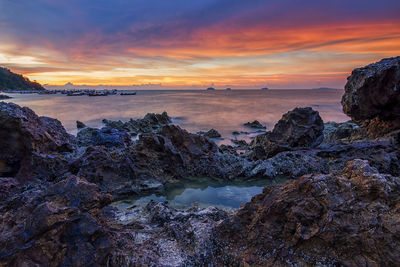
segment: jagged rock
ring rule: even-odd
[[[270,186],[265,187],[262,194],[256,196],[233,216],[218,226],[214,232],[215,250],[214,257],[210,257],[209,262],[218,265],[270,266],[277,265],[328,265],[362,266],[396,265],[400,261],[399,214],[398,203],[400,199],[400,178],[380,173],[366,161],[352,160],[339,174],[317,175],[307,175],[298,180],[288,182],[282,185]]]
[[[353,122],[349,121],[349,122],[340,123],[332,122],[328,122],[324,124],[324,138],[323,142],[326,143],[342,143],[340,142],[346,143],[350,142],[354,140],[359,140],[363,138],[363,132],[360,126],[357,124]]]
[[[55,119],[44,117],[39,117],[30,109],[25,107],[21,108],[17,104],[0,102],[0,139],[5,141],[0,142],[0,176],[18,177],[21,180],[25,180],[30,179],[35,169],[42,169],[42,174],[50,166],[40,165],[39,166],[33,165],[35,159],[44,157],[55,158],[62,158],[60,153],[72,151],[74,141],[72,136],[67,133],[59,121]]]
[[[103,207],[111,202],[111,196],[99,192],[98,187],[74,176],[71,176],[61,181],[46,187],[39,186],[19,193],[3,201],[0,210],[0,266],[76,266],[89,265],[93,266],[106,265],[106,261],[112,250],[112,244],[105,229],[102,225],[99,217],[100,211]]]
[[[203,131],[198,132],[197,134],[206,136],[210,138],[221,138],[221,134],[216,130],[214,129],[210,129],[210,130],[206,132],[201,132]]]
[[[264,126],[257,120],[256,120],[252,122],[248,122],[244,124],[243,125],[250,128],[259,129],[266,129],[266,126]]]
[[[264,159],[275,155],[280,152],[289,150],[310,148],[318,146],[323,141],[323,136],[324,124],[318,112],[309,107],[304,108],[296,108],[283,115],[282,117],[274,127],[273,131],[262,135],[258,135],[251,143],[251,148],[252,152],[250,156],[253,159]]]
[[[91,139],[93,145],[115,146],[125,146],[130,144],[131,140],[129,135],[126,131],[122,130],[118,130],[110,127],[103,127],[103,128],[97,131],[92,132],[92,136]]]
[[[86,126],[83,122],[79,121],[76,121],[77,129],[81,129],[86,127]]]
[[[117,121],[112,121],[104,119],[103,122],[106,126],[120,130],[128,131],[131,135],[135,136],[141,133],[150,133],[158,131],[161,127],[170,123],[171,123],[171,119],[168,115],[166,111],[161,114],[149,113],[145,115],[143,119],[139,119],[135,120],[131,119],[127,122]]]
[[[389,120],[400,117],[400,57],[383,59],[379,62],[360,68],[353,70],[352,74],[348,78],[347,84],[345,86],[345,93],[342,98],[343,111],[353,119],[357,121],[378,118],[385,120]]]

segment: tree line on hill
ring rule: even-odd
[[[0,90],[22,91],[41,91],[46,89],[39,84],[39,83],[31,81],[26,77],[22,75],[11,72],[10,70],[6,68],[0,67]]]

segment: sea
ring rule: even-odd
[[[91,97],[85,95],[81,96],[68,96],[60,94],[50,95],[28,94],[7,94],[13,98],[7,101],[31,108],[39,115],[56,118],[61,121],[67,131],[73,134],[77,134],[76,121],[80,120],[90,127],[102,127],[102,119],[120,120],[125,121],[131,119],[141,118],[147,113],[160,113],[165,111],[173,118],[173,122],[190,132],[207,131],[214,128],[223,136],[215,141],[220,144],[224,143],[229,144],[231,139],[241,138],[247,141],[259,133],[253,129],[245,128],[244,123],[257,120],[271,130],[277,121],[281,118],[283,114],[297,107],[311,107],[319,112],[324,122],[332,121],[343,122],[350,119],[342,111],[340,101],[344,91],[332,89],[326,90],[307,90],[294,89],[290,90],[233,90],[229,91],[223,90],[208,91],[192,90],[139,90],[136,95],[115,95]],[[242,138],[233,134],[234,130],[242,133]]]

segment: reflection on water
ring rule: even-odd
[[[222,209],[232,209],[239,208],[241,204],[249,202],[253,196],[262,192],[264,186],[271,184],[283,183],[287,179],[283,178],[272,180],[262,179],[264,180],[257,180],[236,182],[218,181],[207,179],[202,179],[201,178],[167,188],[162,194],[152,194],[152,195],[139,198],[133,198],[115,203],[116,206],[120,209],[127,209],[133,205],[144,206],[151,200],[158,202],[168,201],[170,206],[179,209],[186,209],[192,207],[196,203],[201,208],[212,206],[218,207]]]
[[[232,131],[250,131],[241,124],[249,121],[258,120],[263,124],[267,125],[267,129],[271,130],[275,123],[281,118],[282,114],[296,107],[310,106],[319,111],[324,121],[333,121],[342,122],[348,120],[347,116],[343,114],[340,99],[343,94],[343,90],[271,90],[267,91],[255,90],[243,90],[221,91],[140,91],[134,96],[125,96],[115,95],[104,97],[98,97],[78,96],[68,97],[64,95],[26,95],[12,94],[13,99],[8,100],[17,104],[30,107],[38,114],[44,116],[54,117],[60,120],[69,132],[76,133],[76,126],[75,121],[79,120],[93,127],[100,127],[102,118],[126,120],[130,118],[140,118],[149,112],[161,113],[166,110],[170,116],[177,118],[174,122],[191,132],[204,131],[214,128],[220,132],[224,138],[233,138]]]

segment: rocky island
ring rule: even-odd
[[[235,147],[223,150],[204,134],[193,134],[172,124],[168,114],[148,114],[142,119],[125,122],[105,120],[102,129],[91,128],[78,121],[78,136],[69,135],[60,122],[52,118],[37,116],[31,109],[11,103],[0,102],[0,256],[0,266],[292,266],[322,265],[327,266],[396,266],[400,261],[400,160],[400,57],[384,60],[353,71],[347,82],[342,102],[344,112],[351,117],[353,121],[343,123],[323,122],[317,111],[307,107],[300,107],[285,113],[272,130],[259,135],[249,144],[239,144],[244,154],[238,154]],[[114,203],[132,196],[141,196],[163,192],[167,187],[194,177],[231,181],[257,179],[271,179],[284,176],[290,179],[284,183],[265,187],[263,192],[237,210],[225,210],[214,207],[202,208],[195,206],[184,210],[173,208],[166,202],[151,201],[145,206],[134,205],[128,209],[118,209]]]

